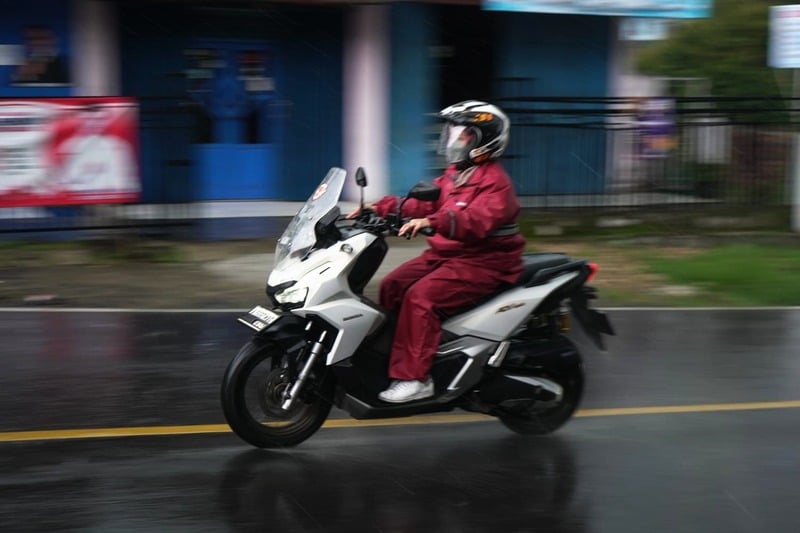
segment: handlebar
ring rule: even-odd
[[[350,220],[354,220],[354,226],[377,233],[385,233],[396,236],[399,232],[403,225],[412,219],[405,217],[399,220],[396,215],[392,214],[385,218],[377,216],[373,210],[365,208],[357,216]],[[419,230],[420,233],[426,236],[431,236],[435,234],[435,230],[430,227],[426,227]],[[407,240],[411,240],[411,234],[407,232],[404,236]]]

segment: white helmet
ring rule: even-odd
[[[509,139],[510,121],[503,111],[496,106],[483,101],[467,100],[450,106],[440,111],[437,115],[446,121],[441,134],[438,153],[446,156],[448,164],[453,164],[464,167],[485,162],[500,157],[507,147]]]

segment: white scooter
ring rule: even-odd
[[[239,437],[257,447],[293,446],[315,434],[335,404],[356,419],[397,417],[461,409],[495,416],[509,428],[521,434],[544,434],[556,430],[572,416],[580,401],[584,381],[580,353],[566,335],[571,310],[591,339],[603,349],[602,334],[614,335],[606,315],[590,308],[587,301],[595,297],[595,290],[586,285],[596,271],[595,265],[560,254],[524,254],[524,271],[517,282],[457,315],[444,318],[442,339],[431,372],[435,385],[434,397],[402,404],[384,403],[376,396],[389,385],[388,360],[396,319],[362,293],[387,253],[386,235],[396,234],[403,222],[402,202],[396,215],[383,219],[363,209],[364,171],[359,167],[355,179],[362,188],[362,215],[350,221],[342,217],[338,203],[347,172],[334,166],[288,226],[276,245],[275,264],[265,289],[273,307],[256,306],[238,320],[256,332],[228,365],[221,388],[221,402],[227,422]],[[425,201],[438,200],[439,188],[420,182],[407,196]]]

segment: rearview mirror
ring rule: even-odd
[[[363,167],[358,167],[355,176],[355,180],[358,186],[363,187],[367,186],[367,180],[365,172]]]
[[[414,185],[408,193],[408,197],[424,201],[435,201],[439,199],[441,191],[440,187],[428,182],[421,181]]]

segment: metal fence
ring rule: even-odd
[[[512,141],[504,159],[525,207],[586,207],[597,208],[624,207],[657,209],[661,206],[701,205],[767,207],[788,205],[791,198],[791,173],[799,105],[792,100],[761,98],[677,98],[666,116],[654,121],[641,111],[647,100],[628,98],[538,98],[518,97],[496,100],[512,118]],[[141,157],[149,172],[144,187],[143,205],[46,208],[0,208],[0,234],[91,231],[132,230],[173,235],[191,227],[198,217],[197,206],[192,202],[190,146],[207,140],[202,114],[187,101],[155,98],[142,100],[140,113]]]
[[[586,207],[711,204],[729,206],[787,206],[791,197],[791,167],[798,115],[793,112],[794,101],[768,98],[688,98],[647,100],[638,98],[537,98],[516,97],[498,100],[511,116],[513,130],[508,166],[520,194],[530,205]],[[655,114],[642,109],[652,102],[665,107]]]

